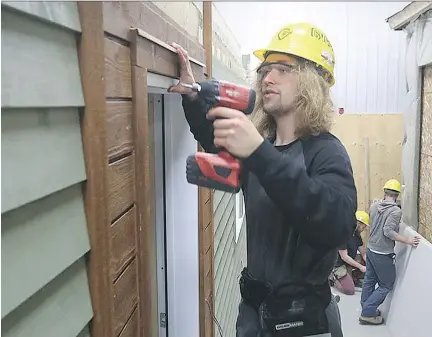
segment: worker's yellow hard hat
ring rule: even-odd
[[[383,188],[385,190],[390,190],[395,191],[399,193],[401,192],[401,186],[399,181],[395,179],[389,179],[385,184]]]
[[[323,69],[325,80],[332,86],[335,84],[334,75],[335,55],[331,44],[326,35],[317,27],[309,23],[297,23],[285,25],[274,37],[267,48],[255,51],[254,55],[262,61],[264,61],[269,52],[289,54],[311,61]]]
[[[369,216],[367,212],[363,211],[358,211],[355,213],[357,221],[359,221],[364,224],[369,226]]]

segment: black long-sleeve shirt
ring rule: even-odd
[[[254,277],[276,286],[291,279],[302,280],[314,285],[327,303],[330,299],[330,289],[328,283],[328,277],[336,261],[338,247],[347,242],[354,232],[356,224],[355,213],[357,206],[357,194],[350,159],[344,147],[336,137],[329,133],[323,133],[317,136],[310,136],[283,146],[274,146],[269,140],[265,140],[252,155],[243,161],[243,189],[245,197],[245,209],[247,232],[247,265],[250,272]],[[205,118],[209,107],[200,101],[183,96],[183,108],[192,133],[196,139],[207,152],[215,152],[212,122]]]

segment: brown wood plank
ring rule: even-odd
[[[131,84],[132,86],[131,77],[131,69],[130,48],[106,37],[105,36],[105,73],[106,93],[106,97],[115,98],[132,98]]]
[[[101,272],[109,270],[108,263],[109,248],[107,228],[108,220],[108,205],[106,183],[106,155],[107,151],[106,134],[106,117],[104,76],[104,39],[102,2],[77,2],[82,32],[78,41],[78,50],[80,70],[85,103],[85,107],[81,123],[87,180],[83,191],[87,224],[91,247],[88,257],[88,270],[89,284],[94,316],[90,328],[92,337],[110,337],[112,334],[110,281],[108,272]]]
[[[156,73],[174,78],[179,78],[179,62],[178,57],[173,47],[161,41],[147,33],[139,29],[133,31],[136,34],[133,38],[132,44],[136,44],[136,53],[133,53],[132,58],[132,64],[145,68],[150,72]],[[195,78],[199,79],[204,76],[204,69],[205,65],[196,60],[191,60],[191,67]]]
[[[109,216],[110,221],[112,221],[134,203],[135,197],[135,162],[134,164],[135,155],[133,154],[109,165],[107,173],[108,194]]]
[[[188,51],[191,56],[199,61],[204,63],[205,57],[203,48],[198,41],[194,41],[184,29],[177,24],[168,16],[156,6],[150,2],[141,2],[123,1],[111,2],[103,2],[104,18],[104,29],[111,34],[127,41],[131,41],[131,35],[130,28],[133,27],[139,28],[146,32],[167,43],[175,42],[181,45]]]
[[[132,69],[133,77],[133,126],[135,149],[136,156],[135,169],[136,177],[135,182],[137,190],[136,199],[138,226],[138,234],[139,263],[140,267],[139,280],[140,325],[139,329],[143,334],[143,336],[156,336],[158,327],[157,306],[156,254],[155,229],[155,190],[154,153],[155,149],[154,144],[154,122],[153,115],[149,110],[147,82],[147,73],[146,69],[134,65]],[[133,56],[136,51],[135,45],[131,45],[131,50]]]
[[[112,280],[116,279],[121,272],[134,256],[136,252],[136,209],[135,206],[117,220],[110,228],[111,238],[110,242],[111,246],[110,251],[111,251],[110,264],[110,274]]]
[[[106,103],[107,107],[107,135],[108,159],[132,152],[133,148],[132,115],[132,102],[118,101],[111,101]]]
[[[211,197],[208,197],[210,198],[206,200],[204,195],[202,202],[202,209],[203,207],[202,214],[202,226],[203,224],[204,228],[208,228],[208,225],[212,223],[213,219],[213,208],[210,201]]]
[[[137,261],[135,258],[120,276],[113,286],[112,310],[114,327],[114,336],[118,336],[125,325],[132,312],[135,308],[137,304]]]
[[[141,335],[139,335],[138,326],[138,320],[139,316],[138,313],[138,309],[135,309],[128,321],[123,331],[121,332],[119,337],[136,337]]]
[[[207,188],[199,188],[199,230],[200,264],[200,337],[213,337],[215,328],[214,322],[211,313],[215,312],[213,297],[214,285],[214,236],[213,213],[213,191]],[[213,43],[212,38],[213,34],[212,23],[212,1],[203,2],[203,40],[205,51],[206,74],[208,79],[212,78],[212,47]],[[198,147],[199,151],[203,151],[202,147]],[[205,299],[210,300],[208,304]]]
[[[203,222],[203,226],[208,228],[205,230],[204,231],[203,236],[203,240],[202,244],[204,252],[205,251],[209,251],[209,250],[214,243],[214,241],[213,243],[214,237],[210,232],[212,228],[208,224],[204,223]]]

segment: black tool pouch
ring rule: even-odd
[[[312,287],[305,286],[304,284],[293,284],[291,283],[278,288],[266,297],[259,308],[260,323],[263,337],[299,337],[310,336],[329,333],[328,323],[324,305]]]
[[[240,282],[239,283],[240,287],[240,291],[243,301],[249,305],[253,306],[257,311],[260,305],[272,290],[270,285],[256,279],[248,272],[247,268],[244,268],[241,274]]]

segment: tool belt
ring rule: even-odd
[[[261,330],[259,337],[303,337],[329,333],[328,321],[325,311],[325,306],[314,288],[310,285],[300,281],[289,281],[275,288],[269,283],[265,283],[256,279],[255,280],[245,267],[241,273],[240,284],[240,290],[243,301],[257,311],[259,317]]]

